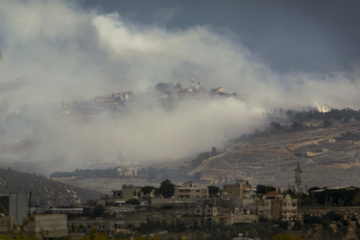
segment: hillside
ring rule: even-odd
[[[295,113],[291,111],[286,112],[286,117],[279,118],[271,117],[267,128],[233,141],[226,146],[225,151],[215,151],[200,153],[198,157],[194,156],[187,159],[150,164],[142,166],[141,172],[137,177],[127,178],[116,178],[116,182],[112,177],[102,178],[80,178],[76,177],[71,179],[61,178],[56,180],[76,186],[99,191],[110,194],[112,189],[121,188],[121,184],[133,184],[142,185],[153,184],[157,185],[163,179],[168,178],[180,185],[182,181],[196,181],[195,173],[201,173],[202,184],[217,184],[221,186],[224,182],[229,182],[239,179],[247,179],[253,184],[265,184],[280,187],[287,187],[294,184],[295,176],[295,169],[299,163],[302,170],[301,177],[303,190],[314,186],[325,187],[360,186],[360,180],[358,176],[360,169],[359,159],[360,155],[360,112],[349,109],[333,110],[326,113],[321,113],[313,111]],[[181,179],[176,177],[172,171],[185,172]]]
[[[204,161],[189,174],[200,172],[208,178],[216,181],[219,179],[248,179],[251,183],[258,184],[268,184],[283,187],[294,184],[295,175],[294,171],[299,161],[302,171],[301,177],[304,190],[306,186],[325,186],[329,187],[342,186],[360,186],[360,179],[358,175],[360,170],[360,165],[358,161],[360,156],[360,122],[354,120],[346,123],[342,121],[335,121],[332,125],[325,128],[322,121],[312,121],[307,123],[308,127],[299,131],[290,130],[284,131],[268,131],[241,138],[227,147],[226,151]]]
[[[99,198],[101,194],[97,192],[83,189],[75,187],[62,183],[51,180],[32,174],[25,173],[16,171],[9,169],[4,169],[0,168],[0,194],[17,193],[23,193],[28,195],[32,191],[32,204],[34,205],[57,206],[75,204],[86,202],[86,200]]]

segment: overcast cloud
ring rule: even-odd
[[[71,1],[60,1],[32,0],[28,1],[0,0],[0,47],[2,54],[0,62],[0,134],[0,157],[7,162],[33,162],[41,165],[41,171],[48,173],[57,170],[71,170],[76,167],[82,167],[87,162],[109,157],[116,158],[120,150],[127,161],[142,161],[183,157],[207,150],[214,146],[222,146],[228,140],[253,131],[265,124],[264,113],[274,108],[297,108],[310,105],[310,99],[315,97],[322,103],[331,108],[349,107],[358,109],[359,72],[355,66],[353,71],[331,71],[320,75],[300,71],[280,73],[273,71],[266,61],[246,47],[229,32],[215,30],[206,25],[198,25],[184,29],[170,30],[164,27],[164,19],[159,19],[158,24],[140,24],[116,12],[106,13],[100,9],[86,9]],[[246,101],[239,101],[231,98],[223,99],[184,100],[179,102],[175,110],[167,111],[156,105],[148,108],[135,106],[128,115],[118,118],[105,113],[85,122],[61,117],[60,104],[121,91],[130,90],[137,94],[143,94],[159,82],[181,83],[183,87],[190,87],[192,77],[205,88],[224,87],[226,92],[249,95]],[[13,122],[4,120],[13,112],[21,116],[22,121]],[[39,106],[28,108],[23,105]]]

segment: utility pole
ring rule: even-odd
[[[29,204],[28,209],[29,207],[28,212],[29,217],[31,213],[31,204],[32,192],[30,192],[29,195]]]
[[[301,183],[301,178],[300,173],[301,175],[302,171],[300,167],[300,163],[298,162],[297,161],[297,166],[294,171],[295,171],[295,184],[297,189],[296,190],[296,194],[298,198],[298,206],[302,205],[301,204],[303,191]]]
[[[302,171],[300,167],[300,163],[298,161],[297,166],[294,171],[295,171],[295,184],[297,188],[296,190],[298,191],[296,193],[297,195],[302,194],[303,191],[301,183],[301,178],[300,173],[301,175]]]

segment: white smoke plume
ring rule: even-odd
[[[264,123],[264,112],[271,108],[291,108],[301,106],[315,97],[328,106],[334,108],[351,107],[357,109],[359,82],[357,71],[349,73],[332,73],[320,77],[305,73],[297,73],[282,75],[275,73],[260,59],[229,35],[219,33],[206,26],[196,26],[183,30],[172,31],[160,26],[134,24],[117,13],[105,14],[98,10],[86,10],[72,1],[30,0],[0,0],[0,47],[1,51],[0,70],[0,158],[3,162],[24,163],[33,163],[40,167],[39,171],[49,173],[55,170],[69,170],[86,167],[86,162],[93,161],[106,157],[116,157],[119,150],[127,161],[142,161],[183,157],[209,149],[213,146],[221,146],[228,140],[253,131]],[[192,77],[206,88],[224,87],[227,92],[243,93],[249,96],[246,101],[239,101],[232,98],[215,98],[200,100],[187,99],[179,102],[174,110],[166,111],[155,103],[150,107],[134,105],[127,115],[118,118],[106,113],[86,120],[76,120],[62,117],[60,104],[126,90],[134,91],[135,95],[145,93],[158,82],[181,83],[183,87],[189,87]]]

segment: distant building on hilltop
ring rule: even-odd
[[[137,175],[137,167],[121,167],[117,169],[118,173],[119,176],[126,177],[136,177]]]

